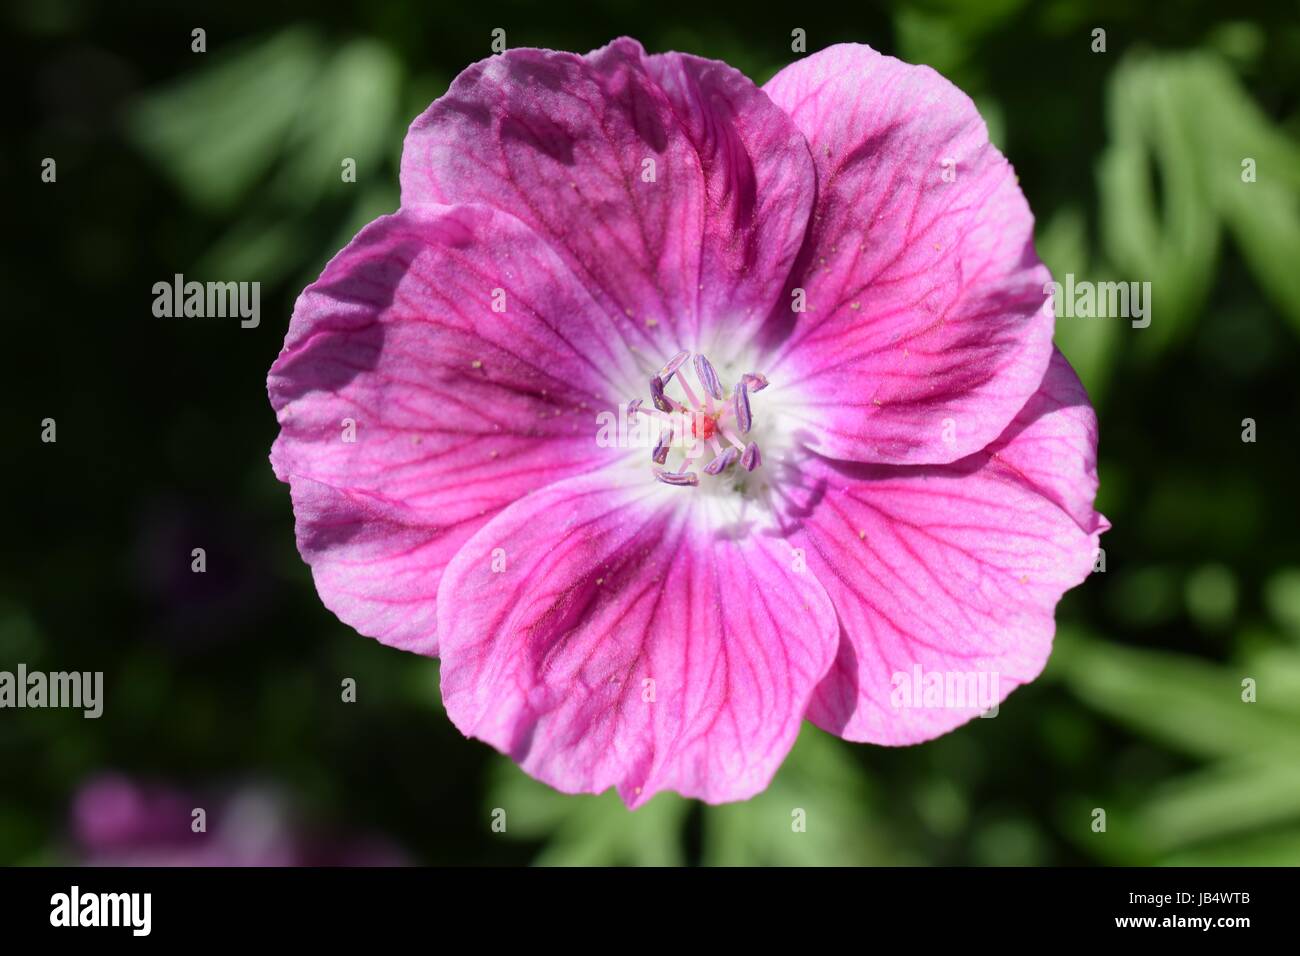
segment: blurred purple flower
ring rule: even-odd
[[[111,773],[89,780],[73,799],[71,827],[77,861],[86,866],[399,866],[410,862],[402,851],[383,838],[325,833],[303,826],[283,795],[268,787],[247,785],[226,793],[200,796],[167,785],[140,782]],[[195,810],[202,808],[206,816],[204,832],[194,832]]]

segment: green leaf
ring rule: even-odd
[[[1233,229],[1235,238],[1255,276],[1274,304],[1289,319],[1296,330],[1300,331],[1300,242],[1300,194],[1290,191],[1277,181],[1258,181],[1253,189],[1244,184],[1239,198],[1225,209],[1225,217]]]
[[[907,62],[927,64],[951,79],[961,79],[964,66],[970,62],[972,53],[982,39],[1016,16],[1026,0],[990,0],[976,4],[955,0],[933,0],[925,5],[901,5],[893,17],[899,56]],[[959,83],[964,89],[971,85],[967,82]]]
[[[710,866],[775,865],[786,866],[888,864],[902,859],[878,824],[879,814],[865,777],[846,751],[846,745],[811,725],[805,725],[796,745],[768,789],[745,802],[704,808],[703,861]]]
[[[1266,760],[1250,759],[1217,764],[1196,773],[1178,778],[1162,786],[1139,808],[1136,824],[1155,851],[1164,853],[1214,838],[1243,833],[1277,824],[1300,820],[1300,762],[1286,759]]]
[[[1160,861],[1163,865],[1182,867],[1226,866],[1251,867],[1300,866],[1300,828],[1296,828],[1236,837],[1216,843],[1174,853]]]
[[[1273,303],[1300,329],[1300,227],[1300,147],[1275,128],[1224,64],[1209,56],[1196,57],[1195,98],[1200,115],[1198,152],[1205,157],[1206,186],[1251,270]]]
[[[1078,636],[1072,640],[1058,641],[1058,670],[1072,691],[1089,705],[1119,721],[1175,749],[1205,757],[1238,757],[1253,753],[1266,753],[1278,759],[1300,759],[1300,728],[1291,714],[1262,698],[1257,703],[1243,703],[1241,680],[1249,675],[1262,684],[1266,677],[1215,666],[1186,656],[1127,648]]]
[[[1264,641],[1242,666],[1217,666],[1183,655],[1123,648],[1073,631],[1058,635],[1057,671],[1076,694],[1099,710],[1176,749],[1213,759],[1208,766],[1143,791],[1073,798],[1061,816],[1063,833],[1086,851],[1109,863],[1149,865],[1162,862],[1242,863],[1251,858],[1272,859],[1260,834],[1300,819],[1300,699],[1300,654],[1274,640]],[[1107,832],[1094,835],[1083,825],[1089,802],[1107,810]],[[1230,839],[1252,841],[1257,850],[1234,854],[1221,842]],[[1256,702],[1242,701],[1241,682],[1245,676],[1256,680]]]
[[[1266,645],[1248,655],[1242,665],[1243,675],[1256,678],[1256,696],[1266,699],[1272,708],[1285,711],[1298,718],[1297,722],[1300,726],[1300,653],[1292,646]]]
[[[595,866],[618,865],[673,866],[683,863],[681,831],[690,803],[674,794],[660,794],[636,811],[629,811],[613,790],[598,796],[568,796],[532,779],[504,758],[498,763],[490,793],[490,808],[505,810],[506,837],[518,839],[544,840],[546,845],[533,864],[544,866]]]
[[[273,165],[324,58],[320,42],[310,30],[291,28],[236,50],[168,87],[146,95],[132,106],[127,117],[127,134],[170,175],[191,202],[214,211],[223,211],[234,205]]]
[[[342,181],[342,161],[349,158],[355,162],[357,183],[373,183],[385,176],[395,180],[395,171],[379,169],[394,129],[403,77],[402,65],[387,46],[370,40],[354,40],[334,54],[311,90],[299,114],[292,138],[286,149],[285,163],[277,175],[271,193],[282,200],[309,206],[328,190],[357,190],[359,185]]]
[[[1201,164],[1201,115],[1197,95],[1207,68],[1204,57],[1161,55],[1129,56],[1117,67],[1107,92],[1107,116],[1110,139],[1099,165],[1102,241],[1108,260],[1123,281],[1151,282],[1150,327],[1131,330],[1140,334],[1140,347],[1148,352],[1167,346],[1179,337],[1203,307],[1215,274],[1219,239],[1218,217],[1213,204],[1207,201]],[[1152,173],[1158,174],[1161,187],[1158,194]]]

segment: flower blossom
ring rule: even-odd
[[[714,803],[747,798],[767,786],[806,720],[851,741],[900,746],[932,739],[984,712],[1040,673],[1051,650],[1056,602],[1091,571],[1105,520],[1094,510],[1096,421],[1083,387],[1052,342],[1053,318],[1042,293],[1051,277],[1034,252],[1029,205],[969,98],[937,74],[855,45],[838,45],[790,64],[761,89],[727,64],[678,53],[652,55],[623,38],[587,55],[519,48],[470,66],[411,126],[402,151],[400,209],[366,226],[300,297],[268,387],[281,429],[271,455],[276,475],[290,486],[299,546],[323,602],[346,624],[391,646],[441,658],[442,701],[457,728],[507,754],[531,775],[567,793],[616,789],[631,808],[666,789]],[[598,423],[610,418],[659,431],[655,442],[597,441]]]

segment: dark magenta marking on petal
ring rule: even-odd
[[[652,453],[652,460],[659,465],[663,465],[666,461],[670,444],[673,436],[671,430],[665,430],[661,434],[655,447]]]
[[[656,376],[650,380],[650,390],[653,403],[657,409],[664,412],[668,412],[672,411],[672,407],[664,392],[664,382],[660,377]]]
[[[715,369],[709,361],[703,354],[697,353],[694,357],[694,365],[697,377],[706,391],[716,400],[722,400],[725,396],[720,380]]]
[[[735,447],[727,447],[723,452],[716,457],[704,468],[704,472],[710,475],[718,475],[732,465],[736,460],[739,454]]]
[[[659,372],[658,376],[665,385],[670,381],[675,373],[690,356],[690,352],[686,350],[680,351],[669,360]]]
[[[667,484],[677,486],[698,486],[698,476],[692,472],[679,473],[671,472],[659,469],[655,469],[655,477],[660,481]]]
[[[769,382],[765,375],[758,373],[750,372],[743,375],[742,379],[751,393],[756,393],[762,390],[768,386]]]
[[[746,446],[741,458],[741,464],[747,471],[751,472],[762,465],[761,453],[756,442],[751,441]]]
[[[748,432],[752,425],[752,415],[749,401],[748,390],[745,382],[743,379],[735,385],[733,400],[738,426],[742,434]]]

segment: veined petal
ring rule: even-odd
[[[798,380],[806,398],[801,412],[824,455],[866,462],[906,464],[947,463],[974,453],[996,439],[1037,388],[1048,366],[1054,319],[1044,305],[1050,275],[1033,251],[1031,214],[1010,165],[988,141],[985,126],[969,98],[930,68],[908,65],[858,44],[838,45],[790,64],[763,88],[806,136],[817,168],[818,194],[807,239],[788,284],[806,295],[805,313],[781,302],[764,332],[777,357],[767,371],[772,379]]]
[[[821,684],[808,714],[818,725],[851,740],[893,745],[913,743],[937,737],[1003,700],[1012,689],[1037,677],[1049,656],[1055,627],[1054,610],[1062,594],[1085,578],[1094,565],[1100,534],[1110,526],[1095,510],[1095,420],[1078,380],[1058,353],[1043,386],[991,448],[950,465],[918,467],[849,465],[817,459],[807,464],[805,494],[812,503],[790,541],[807,549],[808,563],[834,600],[843,632],[836,664]]]
[[[707,334],[745,336],[738,324],[756,324],[765,319],[785,283],[804,238],[816,188],[815,172],[805,139],[786,114],[743,74],[723,62],[677,53],[647,56],[646,66],[667,97],[684,132],[698,156],[704,179],[706,211],[700,245],[700,284],[698,312]]]
[[[1003,434],[985,450],[1004,467],[1017,473],[1022,484],[1033,489],[1069,514],[1085,532],[1096,531],[1103,519],[1093,508],[1099,485],[1097,469],[1098,420],[1083,385],[1063,354],[1054,347],[1048,371],[1039,388]]]
[[[646,57],[639,43],[625,38],[586,55],[517,48],[470,66],[411,127],[404,148],[401,171],[403,204],[474,202],[492,206],[520,219],[551,245],[599,303],[625,346],[646,353],[655,366],[681,348],[697,349],[710,344],[714,329],[763,320],[779,292],[802,239],[814,188],[813,167],[801,134],[755,85],[726,64],[678,54]]]
[[[553,253],[517,220],[486,208],[428,206],[380,219],[363,230],[299,298],[282,353],[271,369],[267,387],[282,430],[270,455],[278,478],[292,485],[300,553],[311,566],[324,604],[357,630],[389,644],[432,655],[437,649],[434,604],[441,570],[462,543],[499,510],[539,486],[598,466],[595,413],[618,402],[616,355],[603,352],[599,310]]]
[[[496,746],[532,775],[564,792],[599,792],[615,785],[628,806],[637,807],[662,789],[712,802],[745,799],[765,787],[797,735],[810,695],[833,659],[839,634],[833,610],[822,588],[783,542],[759,535],[728,537],[702,531],[681,496],[693,492],[627,478],[626,469],[608,469],[555,484],[516,503],[479,531],[448,566],[439,591],[443,699],[450,717],[463,732]],[[494,570],[493,551],[505,549],[506,570]]]

